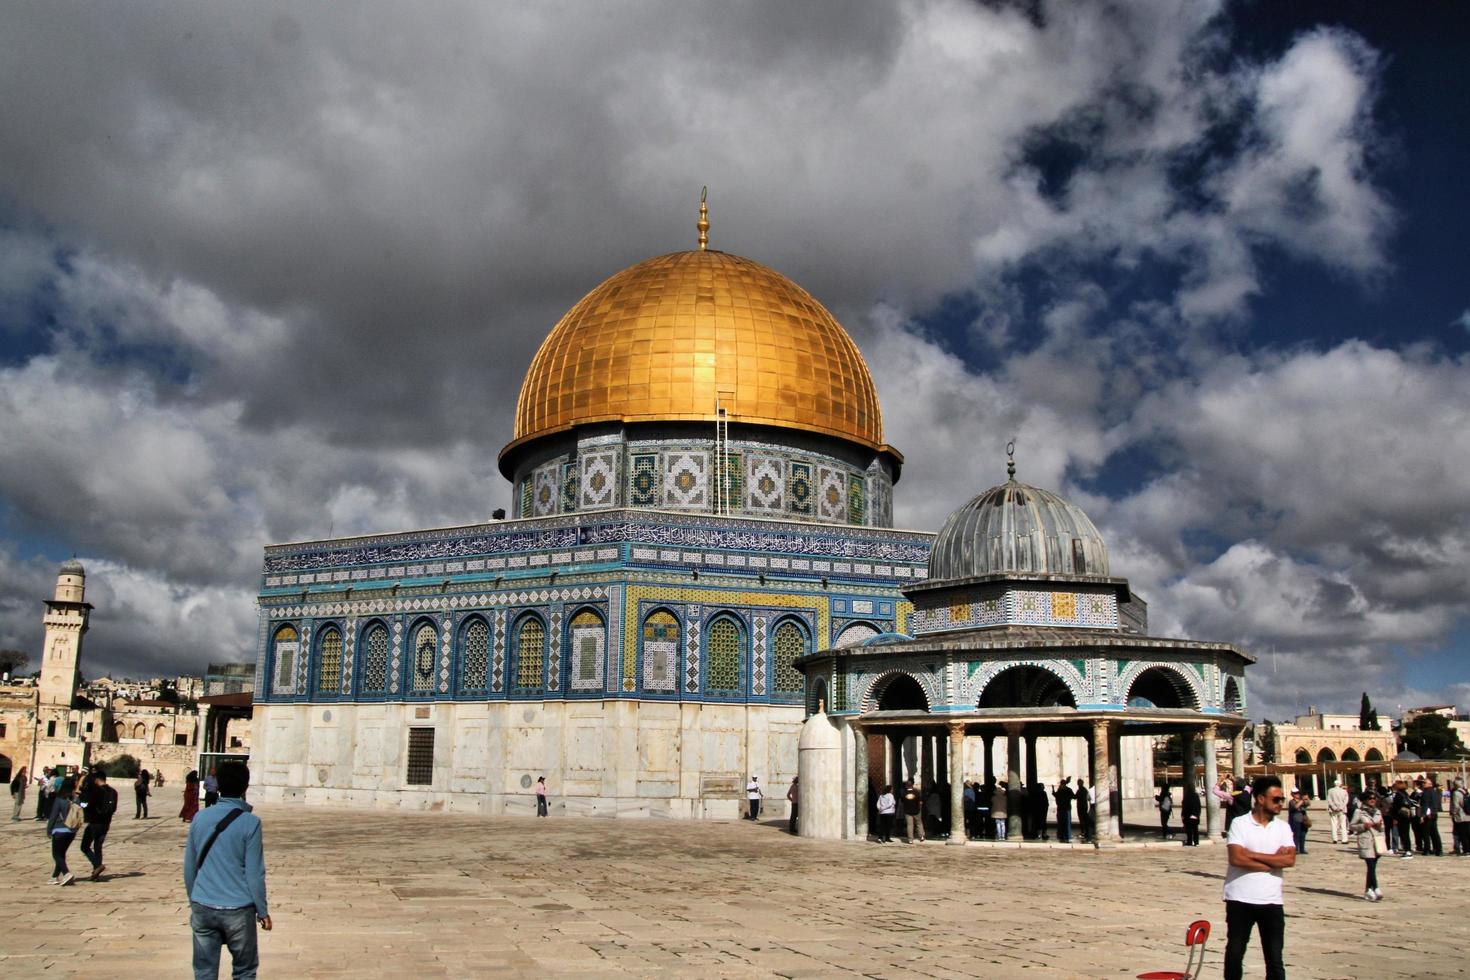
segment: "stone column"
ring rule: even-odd
[[[1024,737],[1025,742],[1026,758],[1025,768],[1026,774],[1026,784],[1028,788],[1037,781],[1038,766],[1036,754],[1037,738],[1035,734],[1027,733]]]
[[[1203,728],[1203,744],[1205,767],[1207,835],[1211,840],[1218,839],[1222,831],[1223,824],[1219,801],[1213,792],[1218,783],[1216,748],[1217,726],[1210,723]]]
[[[868,742],[866,734],[861,726],[855,724],[851,726],[855,742],[854,777],[852,789],[854,821],[854,837],[859,840],[866,840],[868,833],[868,819],[867,804],[869,791],[868,782]]]
[[[1244,749],[1243,740],[1244,728],[1237,730],[1232,738],[1232,774],[1237,778],[1243,778],[1245,774]]]
[[[1116,842],[1117,837],[1112,816],[1112,766],[1109,754],[1112,741],[1109,722],[1103,718],[1093,721],[1093,731],[1091,740],[1092,754],[1092,782],[1095,793],[1095,801],[1092,813],[1095,843],[1100,846],[1107,842]]]
[[[1121,747],[1122,725],[1117,723],[1110,723],[1108,728],[1109,736],[1109,776],[1111,785],[1110,800],[1112,806],[1111,821],[1111,832],[1114,838],[1119,840],[1123,839],[1124,809],[1124,790]]]
[[[984,750],[982,770],[982,785],[993,787],[995,779],[993,761],[993,746],[995,738],[994,733],[987,733],[982,735]]]
[[[949,764],[947,773],[950,786],[950,837],[948,843],[963,846],[967,837],[965,823],[963,791],[964,782],[963,756],[965,736],[965,726],[960,723],[952,723],[949,727]]]
[[[1024,723],[1012,722],[1005,725],[1007,743],[1007,840],[1019,840],[1022,835],[1021,813],[1024,801],[1019,789],[1021,781],[1020,746],[1020,737],[1024,727]]]

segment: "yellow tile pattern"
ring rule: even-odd
[[[756,262],[718,251],[686,251],[652,258],[611,276],[574,306],[550,333],[533,360],[519,395],[513,443],[590,421],[714,420],[717,395],[733,420],[824,432],[878,448],[884,442],[879,406],[869,370],[852,339],[821,304],[793,281]]]
[[[1077,594],[1068,592],[1053,592],[1051,597],[1052,611],[1053,617],[1057,619],[1073,620],[1077,618]]]
[[[708,606],[724,606],[734,609],[745,606],[811,610],[816,613],[817,637],[827,637],[829,630],[829,601],[826,595],[808,595],[774,592],[762,592],[658,586],[630,585],[625,589],[626,603],[623,621],[622,682],[625,691],[636,690],[637,653],[637,633],[641,626],[638,617],[639,602],[644,601],[668,602],[673,607],[683,604],[696,603]],[[680,678],[679,690],[683,690],[682,675],[687,637],[680,633],[681,649],[677,664]]]

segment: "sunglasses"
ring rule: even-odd
[[[1273,803],[1281,803],[1285,801],[1286,797],[1283,795],[1273,795],[1265,797],[1266,801]]]

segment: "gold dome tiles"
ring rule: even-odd
[[[880,411],[870,373],[854,342],[821,304],[790,280],[759,263],[717,251],[690,251],[655,257],[616,274],[584,297],[553,329],[534,358],[519,396],[513,446],[535,437],[593,421],[714,421],[718,398],[732,420],[821,432],[879,449],[883,444]]]

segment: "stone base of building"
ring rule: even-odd
[[[252,800],[391,809],[441,810],[499,815],[535,814],[535,780],[544,775],[554,815],[731,819],[744,813],[746,783],[755,774],[767,795],[762,817],[785,817],[785,794],[797,767],[797,740],[804,710],[798,706],[600,700],[593,701],[259,704],[255,707],[251,757]]]

